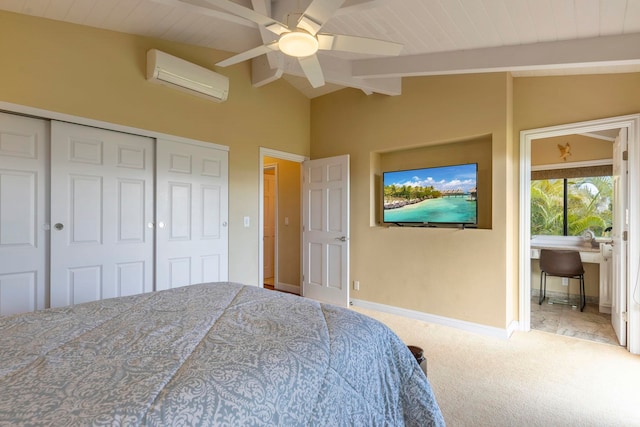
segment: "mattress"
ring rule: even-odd
[[[445,425],[428,381],[405,344],[385,325],[360,313],[296,296],[233,283],[224,282],[203,284],[0,318],[0,425],[167,425],[342,426]]]

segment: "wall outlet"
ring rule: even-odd
[[[359,281],[355,280],[353,282],[353,289],[355,290],[359,290],[360,285]]]
[[[568,286],[569,282],[569,279],[565,277],[563,277],[562,280],[562,286]]]

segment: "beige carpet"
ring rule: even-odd
[[[447,327],[364,309],[358,307],[353,309],[377,319],[390,326],[407,344],[423,347],[427,358],[429,379],[448,426],[640,426],[640,357],[629,354],[624,348],[566,337],[538,331],[517,332],[508,340],[487,337]]]

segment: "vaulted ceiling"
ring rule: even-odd
[[[640,0],[346,0],[321,28],[321,32],[373,38],[399,43],[403,46],[399,56],[380,56],[321,50],[317,55],[327,84],[314,89],[309,84],[297,60],[276,52],[250,59],[254,67],[268,70],[266,74],[253,77],[255,86],[266,84],[281,76],[310,98],[345,87],[359,88],[368,93],[401,94],[401,77],[408,76],[504,71],[511,71],[517,76],[640,71]],[[213,48],[234,53],[243,52],[274,39],[264,27],[218,6],[220,1],[198,0],[0,0],[0,9],[40,17]],[[286,23],[286,14],[304,12],[311,0],[234,0],[237,4]]]

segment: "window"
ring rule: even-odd
[[[535,179],[532,174],[531,189],[531,235],[542,235],[581,236],[584,231],[589,229],[597,236],[602,236],[606,229],[612,225],[612,200],[613,188],[611,175],[603,176]]]

